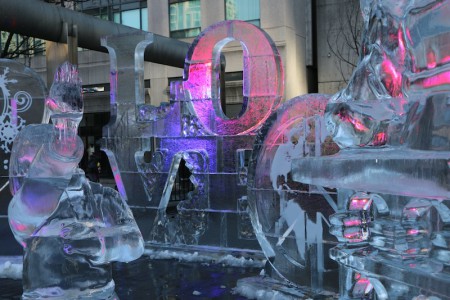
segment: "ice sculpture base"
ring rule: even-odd
[[[391,259],[387,254],[375,249],[370,246],[358,248],[347,248],[344,246],[338,246],[330,250],[330,257],[340,263],[341,267],[341,272],[352,272],[360,274],[361,278],[365,278],[370,281],[375,288],[381,287],[387,291],[377,291],[378,295],[388,294],[392,299],[411,299],[420,295],[434,296],[441,300],[450,299],[448,292],[448,283],[450,280],[450,274],[446,268],[442,269],[443,265],[429,258],[404,260],[398,259]],[[382,283],[377,286],[376,282]]]
[[[333,293],[313,293],[306,288],[302,289],[303,288],[266,276],[256,276],[239,279],[233,293],[239,294],[250,299],[275,299],[284,300],[307,299],[337,299],[338,295]]]
[[[108,285],[97,289],[86,289],[84,293],[77,289],[65,290],[63,291],[59,288],[46,288],[35,290],[31,293],[24,292],[22,295],[22,300],[35,299],[41,299],[64,300],[68,299],[87,300],[97,299],[112,300],[119,300],[118,296],[114,291],[115,285],[113,279]]]
[[[405,196],[410,196],[441,200],[450,198],[450,182],[447,176],[450,160],[450,152],[426,151],[398,148],[374,148],[372,149],[361,149],[343,150],[336,155],[317,157],[309,157],[294,159],[292,165],[293,180],[307,184],[329,187],[351,189],[355,190]]]

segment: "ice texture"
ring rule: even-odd
[[[339,148],[329,137],[323,122],[323,115],[329,96],[320,94],[311,94],[293,98],[285,103],[269,117],[257,135],[248,169],[248,204],[255,234],[269,262],[273,278],[281,279],[302,288],[305,293],[311,294],[337,290],[338,267],[328,256],[329,249],[339,241],[327,231],[330,226],[328,219],[337,209],[337,195],[335,191],[298,183],[292,180],[291,163],[297,157],[311,157],[318,158],[322,155],[335,153]]]
[[[448,95],[450,88],[449,82],[450,1],[367,1],[360,1],[364,19],[363,46],[364,51],[347,87],[330,98],[323,119],[331,136],[341,149],[338,153],[319,157],[298,156],[291,161],[292,179],[299,184],[322,187],[326,190],[335,190],[338,194],[335,212],[329,216],[330,232],[340,242],[329,250],[330,257],[339,264],[339,295],[343,299],[449,299],[450,269],[449,226],[450,206],[450,113]]]
[[[111,299],[114,295],[114,282],[112,278],[110,261],[131,261],[141,256],[144,250],[143,239],[131,212],[126,203],[115,190],[88,181],[83,171],[77,167],[82,157],[84,146],[77,134],[78,126],[82,118],[83,108],[81,84],[76,66],[65,63],[57,71],[46,104],[47,113],[53,123],[27,126],[18,135],[12,148],[10,173],[13,197],[8,208],[8,218],[11,229],[16,239],[24,248],[23,281],[23,299],[39,299],[43,298],[64,299]]]
[[[128,202],[148,243],[154,246],[217,249],[240,249],[260,251],[247,213],[246,190],[248,159],[252,150],[256,132],[272,112],[280,105],[284,90],[284,74],[280,56],[274,43],[266,33],[254,25],[241,21],[224,21],[205,29],[193,42],[186,56],[183,80],[170,82],[170,101],[158,99],[145,100],[144,77],[145,70],[144,55],[145,47],[151,47],[155,37],[149,33],[109,36],[101,41],[110,54],[111,64],[110,76],[111,84],[111,122],[104,128],[102,148],[108,155],[119,191]],[[243,107],[240,115],[235,118],[228,118],[222,110],[219,91],[220,81],[221,53],[227,43],[238,41],[243,48]]]
[[[33,70],[16,61],[4,59],[0,59],[0,105],[2,109],[0,119],[0,161],[3,165],[0,169],[0,197],[5,200],[10,198],[10,193],[8,190],[8,185],[10,169],[10,158],[13,142],[18,133],[27,125],[43,122],[45,99],[48,93],[45,84],[42,80],[40,75]],[[0,205],[0,215],[6,215],[7,205],[7,201],[2,201],[4,205]],[[15,186],[12,183],[10,187]]]

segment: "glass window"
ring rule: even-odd
[[[143,0],[142,1],[116,0],[87,0],[79,3],[76,8],[79,11],[105,20],[109,20],[119,24],[121,24],[135,28],[148,31],[148,19],[147,2]]]
[[[142,8],[141,11],[141,29],[147,31],[148,31],[148,12],[147,8]]]
[[[142,9],[125,10],[127,11],[115,12],[113,15],[113,20],[114,22],[135,28],[144,30],[148,31],[148,13],[147,8],[140,8]]]
[[[136,9],[135,10],[131,10],[125,11],[122,12],[122,22],[120,22],[124,25],[140,29],[140,10]]]
[[[225,0],[225,4],[226,18],[228,20],[241,20],[246,21],[260,27],[260,0]]]
[[[182,1],[177,1],[171,0],[169,5],[170,27],[170,36],[174,38],[180,38],[193,37],[197,36],[200,32],[201,28],[201,17],[200,0]]]

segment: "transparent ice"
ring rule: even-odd
[[[170,83],[170,102],[155,106],[145,101],[144,84],[144,50],[151,46],[155,37],[148,33],[106,37],[102,42],[109,52],[111,61],[111,122],[104,128],[103,149],[108,155],[120,195],[110,190],[88,182],[76,167],[79,157],[76,129],[80,104],[69,97],[65,104],[47,101],[53,125],[30,126],[19,136],[27,136],[29,142],[20,139],[11,165],[14,199],[11,206],[11,225],[16,237],[26,247],[24,283],[31,292],[35,285],[64,287],[52,289],[36,288],[38,293],[67,292],[69,283],[78,291],[85,288],[76,276],[72,282],[43,283],[26,274],[48,271],[40,258],[50,249],[64,249],[53,253],[55,260],[66,263],[65,270],[73,271],[69,257],[77,257],[94,283],[98,279],[99,293],[112,291],[110,274],[105,263],[111,260],[129,260],[141,255],[142,239],[124,200],[129,204],[148,244],[184,249],[253,250],[260,247],[268,259],[264,277],[240,280],[238,287],[263,286],[295,298],[388,299],[449,299],[450,244],[449,173],[450,158],[449,61],[450,3],[446,1],[416,0],[407,1],[361,0],[364,22],[363,55],[347,87],[335,95],[312,94],[296,97],[280,105],[283,94],[283,68],[275,44],[262,30],[245,22],[227,21],[212,25],[195,39],[187,55],[183,80]],[[243,49],[244,106],[239,117],[229,118],[223,113],[220,102],[220,54],[224,46],[233,39],[239,41]],[[182,189],[182,198],[172,197],[179,188],[182,171],[188,173],[188,185]],[[49,273],[43,281],[53,280]],[[55,166],[49,175],[49,165]]]
[[[331,136],[341,149],[337,154],[317,157],[298,157],[292,161],[292,179],[299,183],[315,186],[324,186],[326,190],[335,190],[337,194],[337,211],[329,216],[330,232],[339,241],[329,252],[331,258],[339,264],[339,295],[343,299],[450,299],[449,289],[450,279],[449,207],[450,193],[449,177],[450,155],[450,121],[449,82],[450,1],[389,1],[360,1],[364,18],[363,55],[347,87],[329,99],[323,119]]]
[[[144,84],[145,69],[144,52],[146,47],[151,47],[155,37],[149,33],[106,37],[102,42],[109,52],[111,61],[111,122],[104,128],[103,149],[108,155],[120,193],[128,202],[147,242],[151,245],[189,249],[238,249],[253,252],[259,251],[247,210],[248,205],[246,183],[248,159],[252,150],[256,132],[268,116],[279,106],[283,92],[283,73],[280,56],[272,40],[259,28],[243,21],[224,21],[209,27],[194,40],[187,54],[182,81],[170,82],[170,102],[162,102],[159,106],[146,102]],[[223,46],[232,41],[238,41],[243,49],[244,104],[240,115],[235,118],[226,117],[222,109],[220,99],[220,59]]]
[[[43,116],[45,97],[49,94],[40,76],[33,70],[16,61],[5,59],[0,59],[0,105],[1,109],[0,124],[0,160],[1,164],[0,171],[0,199],[10,200],[11,195],[8,187],[10,158],[13,142],[18,133],[27,125],[35,123],[41,123],[43,120]],[[0,215],[6,216],[7,205],[8,201],[2,201],[3,205],[0,205]]]
[[[144,250],[142,236],[130,210],[117,191],[88,181],[82,170],[77,167],[83,155],[84,145],[76,133],[83,114],[83,105],[80,80],[76,66],[65,63],[57,71],[46,104],[46,115],[51,119],[51,124],[28,125],[16,137],[11,154],[10,169],[11,190],[13,196],[8,209],[8,216],[11,229],[16,239],[24,247],[23,282],[23,299],[111,299],[115,296],[110,261],[131,261],[141,256]]]

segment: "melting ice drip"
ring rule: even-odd
[[[81,84],[76,67],[66,63],[58,69],[46,103],[47,112],[53,124],[29,125],[20,132],[14,143],[11,158],[10,178],[13,197],[8,209],[9,223],[16,239],[24,248],[23,287],[23,299],[49,298],[58,299],[111,299],[114,295],[114,283],[109,262],[114,261],[130,261],[139,257],[144,251],[142,236],[127,205],[115,190],[88,181],[81,169],[77,168],[83,154],[83,144],[77,133],[78,126],[82,118],[83,108]]]

